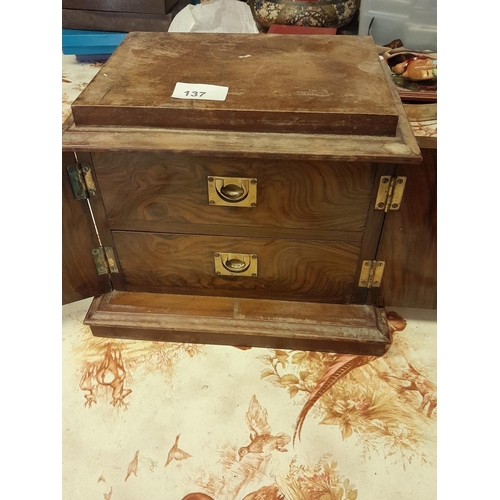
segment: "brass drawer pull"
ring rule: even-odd
[[[222,253],[214,253],[215,274],[220,275],[230,276],[232,275],[257,277],[257,255],[253,254],[244,254]]]
[[[208,185],[208,191],[209,205],[224,206],[252,207],[256,207],[256,200],[257,180],[248,178],[214,177],[207,177]]]
[[[229,202],[237,202],[241,201],[246,198],[248,194],[248,190],[249,182],[245,179],[241,181],[241,186],[234,184],[230,184],[224,185],[222,179],[216,179],[215,183],[216,187],[217,194],[223,199]]]
[[[222,264],[227,270],[231,272],[240,273],[246,271],[250,265],[250,259],[246,255],[243,260],[235,258],[230,259],[226,261],[222,260]]]

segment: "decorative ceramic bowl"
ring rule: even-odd
[[[284,25],[316,27],[341,27],[347,25],[352,19],[358,10],[360,0],[249,0],[255,20],[265,27],[269,27],[273,24]]]

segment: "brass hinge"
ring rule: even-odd
[[[406,183],[406,177],[400,176],[394,178],[390,176],[381,176],[375,204],[375,210],[382,210],[386,212],[390,210],[399,210],[401,203]]]
[[[385,261],[377,261],[365,260],[362,264],[358,286],[365,288],[380,287],[384,269],[385,265]]]
[[[77,163],[72,165],[67,166],[67,170],[69,177],[75,200],[87,199],[91,196],[96,196],[96,187],[92,176],[90,166]]]
[[[118,267],[117,267],[113,249],[110,247],[100,247],[92,249],[92,254],[97,271],[97,275],[101,275],[113,273],[119,273]]]

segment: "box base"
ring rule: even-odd
[[[126,339],[272,348],[358,354],[379,356],[387,352],[391,342],[385,309],[364,305],[346,305],[252,299],[113,291],[94,299],[84,321],[95,336]]]

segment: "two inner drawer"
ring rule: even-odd
[[[162,153],[92,153],[93,165],[126,289],[130,291],[147,291],[235,296],[348,303],[355,285],[358,262],[374,181],[370,163],[274,160],[242,158],[214,158]]]

